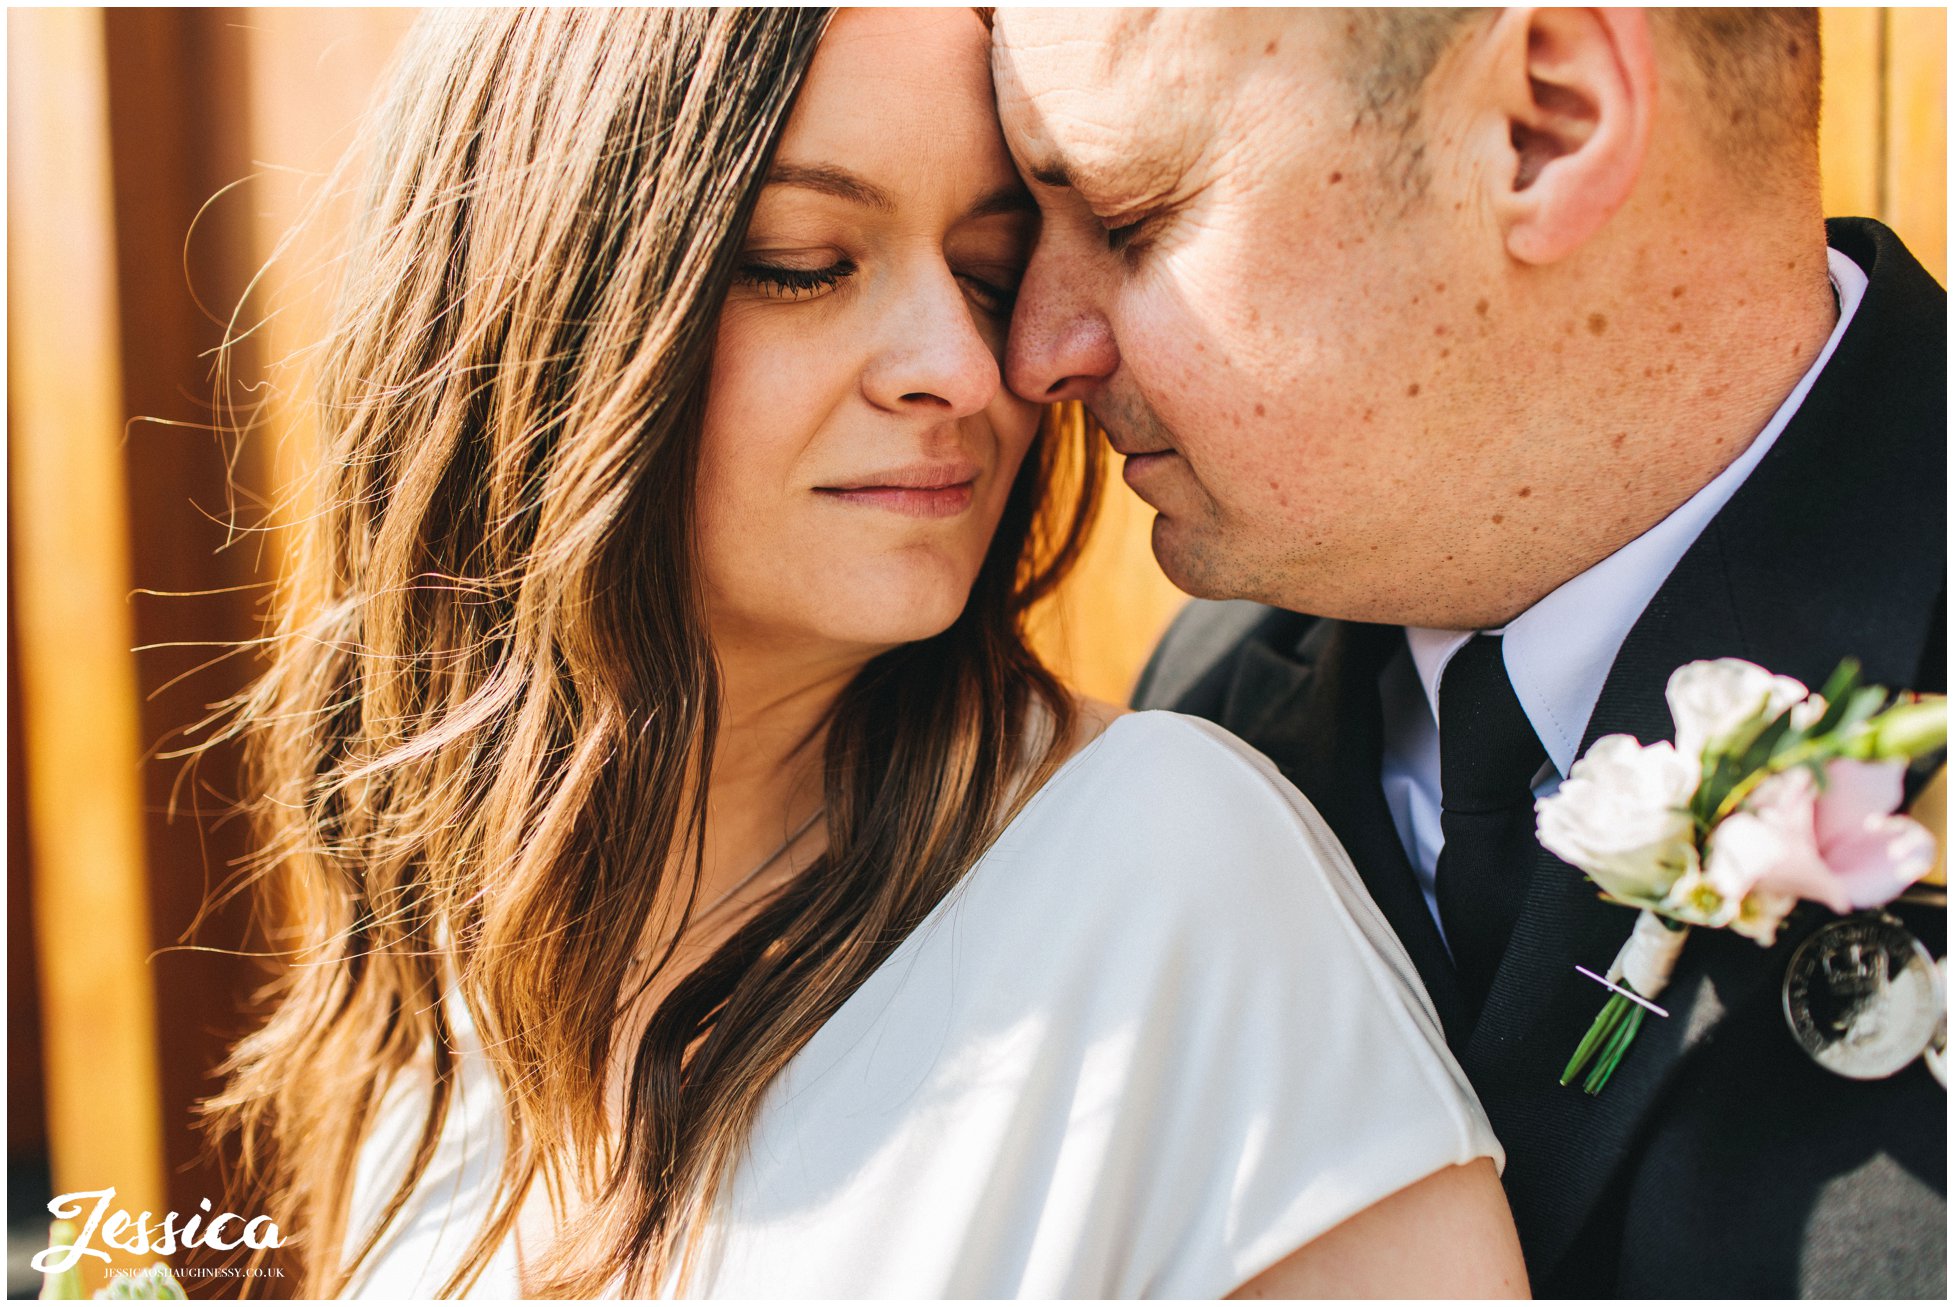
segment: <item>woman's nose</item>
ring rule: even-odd
[[[981,411],[996,395],[1002,383],[998,358],[975,319],[976,312],[953,273],[946,267],[931,275],[908,299],[905,309],[886,318],[887,344],[870,362],[863,376],[864,392],[872,403],[891,412],[925,407],[939,418],[957,418]]]

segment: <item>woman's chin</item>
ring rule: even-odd
[[[824,636],[835,642],[879,650],[929,639],[945,632],[957,621],[968,601],[970,581],[967,577],[908,585],[877,586],[827,604],[818,628]]]
[[[857,645],[878,651],[931,639],[949,629],[960,615],[962,605],[953,608],[944,606],[929,609],[861,614],[860,620],[837,624],[827,634],[837,642]]]
[[[974,577],[961,571],[930,569],[877,570],[874,576],[847,576],[848,585],[836,585],[842,576],[803,576],[786,588],[770,587],[767,596],[753,595],[742,602],[735,586],[714,587],[708,606],[708,622],[717,642],[774,658],[803,648],[810,657],[826,664],[839,657],[865,661],[895,647],[930,639],[952,628],[966,607]]]

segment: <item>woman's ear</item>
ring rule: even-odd
[[[1511,256],[1528,264],[1548,264],[1570,255],[1597,232],[1632,193],[1643,168],[1654,119],[1657,76],[1647,17],[1641,9],[1541,9],[1508,9],[1494,24],[1490,89],[1506,125],[1508,144],[1487,183],[1495,189],[1491,200]]]

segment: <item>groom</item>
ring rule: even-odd
[[[1152,544],[1166,574],[1200,600],[1180,616],[1145,672],[1139,703],[1213,717],[1270,755],[1334,826],[1423,976],[1451,1041],[1509,1152],[1505,1179],[1536,1291],[1544,1296],[1945,1296],[1945,1091],[1920,1060],[1884,1080],[1846,1080],[1810,1060],[1787,1028],[1782,987],[1791,953],[1832,915],[1806,904],[1768,950],[1726,931],[1692,931],[1662,1005],[1599,1097],[1557,1079],[1606,994],[1574,968],[1606,969],[1634,920],[1532,840],[1532,806],[1601,734],[1673,738],[1664,683],[1684,662],[1734,655],[1817,686],[1849,654],[1878,685],[1945,690],[1945,294],[1892,233],[1871,220],[1822,220],[1817,155],[1819,56],[1815,10],[1035,11],[996,14],[994,64],[1006,136],[1044,215],[1011,330],[1007,379],[1025,397],[1084,400],[1108,431],[1130,487],[1157,511]],[[1944,906],[1892,908],[1937,957],[1944,952]]]

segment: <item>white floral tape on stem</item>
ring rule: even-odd
[[[1667,985],[1689,932],[1670,928],[1656,914],[1645,910],[1639,914],[1633,931],[1606,974],[1609,981],[1625,981],[1639,994],[1648,998],[1656,998]]]

